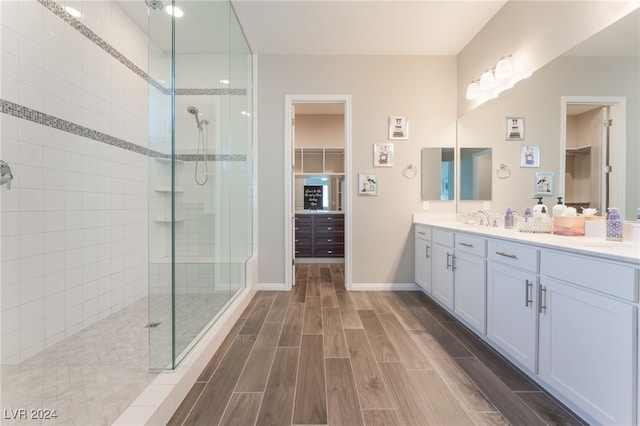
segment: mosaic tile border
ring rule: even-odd
[[[155,158],[171,158],[171,154],[164,154],[110,135],[82,126],[6,100],[0,98],[0,112],[9,115],[63,131],[100,142],[136,153]],[[212,154],[206,156],[208,161],[247,161],[247,155],[241,154]],[[175,155],[176,159],[183,161],[189,161],[204,160],[204,155],[188,154]]]
[[[75,29],[99,47],[158,90],[166,95],[171,95],[171,89],[163,86],[134,63],[77,19],[72,16],[53,0],[36,0],[37,2],[60,18],[66,23]],[[224,88],[220,89],[214,88],[187,88],[183,89],[175,88],[175,95],[235,95],[244,96],[248,93],[246,89],[232,89]]]

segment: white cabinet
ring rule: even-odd
[[[432,267],[432,296],[445,307],[452,311],[454,307],[454,281],[453,258],[454,253],[453,249],[454,235],[452,232],[445,231],[438,229],[434,229],[432,235],[433,248]]]
[[[632,266],[550,251],[542,251],[541,266],[541,293],[539,323],[539,376],[563,397],[580,408],[598,423],[625,425],[636,424],[636,392],[637,308],[634,302],[637,287],[636,270]],[[597,281],[597,277],[608,277],[607,281]],[[632,300],[620,300],[627,295]],[[617,294],[613,298],[609,291]]]
[[[455,251],[453,264],[454,274],[454,311],[462,321],[481,334],[486,334],[486,240],[466,234],[456,233],[455,238]]]
[[[431,294],[431,277],[432,263],[431,259],[432,253],[431,228],[427,226],[417,224],[415,227],[415,282],[427,292]]]
[[[487,337],[495,344],[497,349],[519,364],[532,372],[536,372],[537,354],[537,250],[526,246],[490,240],[488,246],[487,309]]]

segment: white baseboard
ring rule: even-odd
[[[420,291],[423,289],[414,283],[352,283],[349,289],[351,291]]]
[[[258,291],[285,291],[290,290],[286,287],[286,283],[258,283],[256,287]]]

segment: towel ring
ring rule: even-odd
[[[402,173],[405,178],[409,179],[413,179],[417,174],[417,169],[413,164],[409,164],[403,169]]]
[[[506,164],[503,163],[502,162],[496,172],[497,173],[497,177],[501,179],[505,179],[509,177],[511,173],[510,169],[509,168]]]

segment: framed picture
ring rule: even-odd
[[[377,195],[378,189],[378,181],[377,174],[358,173],[358,195]]]
[[[535,168],[540,166],[540,145],[530,145],[524,144],[520,146],[520,167],[526,167]]]
[[[542,172],[540,173],[535,173],[534,188],[534,192],[535,196],[554,196],[554,172]]]
[[[506,140],[511,141],[519,141],[525,139],[524,130],[524,117],[506,117]]]
[[[408,140],[408,122],[406,117],[394,116],[389,116],[389,134],[388,138],[394,140],[394,139],[403,140]]]
[[[374,144],[374,167],[393,167],[393,144]]]

